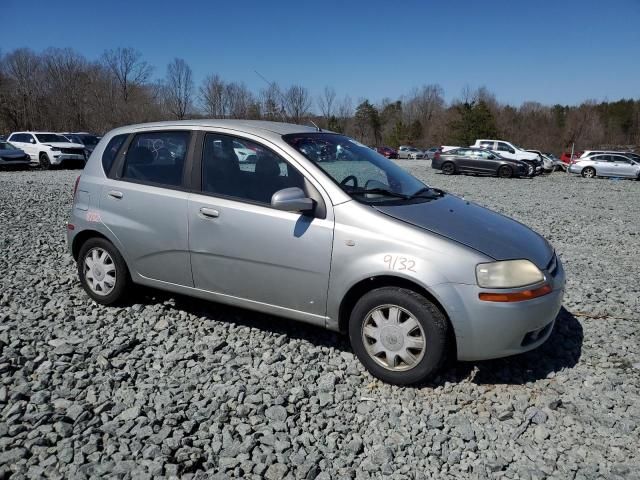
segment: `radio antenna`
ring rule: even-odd
[[[284,115],[284,113],[285,97],[275,83],[276,82],[271,82],[256,70],[253,71],[266,83],[271,87],[275,88],[275,91],[279,94],[281,98],[280,99],[282,103],[280,108],[278,108],[278,112],[282,120],[286,122],[288,120],[287,119]]]

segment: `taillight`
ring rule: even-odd
[[[441,152],[440,151],[436,151],[434,155],[434,159],[437,160],[439,160],[441,155]]]
[[[78,186],[80,180],[80,176],[78,176],[75,181],[74,187],[73,190],[73,200],[75,200],[75,198]]]

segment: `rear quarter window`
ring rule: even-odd
[[[102,158],[102,163],[105,174],[109,174],[110,171],[116,157],[128,135],[129,134],[122,134],[114,137],[110,140],[105,149]]]

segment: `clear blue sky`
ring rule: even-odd
[[[367,97],[375,103],[386,96],[394,99],[422,84],[437,83],[443,86],[447,101],[459,96],[464,85],[489,87],[500,101],[517,105],[528,99],[548,104],[575,104],[587,99],[608,100],[640,96],[640,0],[442,1],[369,0],[365,1],[265,1],[113,0],[98,2],[87,0],[1,0],[0,48],[4,53],[20,46],[40,51],[48,47],[72,47],[90,59],[97,59],[105,49],[128,45],[140,51],[155,68],[154,75],[159,78],[165,75],[166,64],[175,57],[184,58],[191,66],[197,83],[209,73],[218,73],[226,80],[242,81],[255,92],[265,86],[254,70],[284,86],[299,82],[317,95],[325,85],[332,85],[340,96],[348,93],[354,101]]]

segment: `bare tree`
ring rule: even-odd
[[[130,91],[132,86],[138,86],[147,82],[151,75],[153,68],[145,61],[143,61],[140,53],[132,48],[125,48],[119,47],[118,49],[105,51],[102,58],[103,63],[114,76],[119,84],[122,92],[122,97],[125,103],[129,101]]]
[[[48,104],[51,111],[55,111],[56,115],[51,118],[50,128],[57,130],[77,130],[86,125],[91,112],[88,104],[89,88],[88,63],[84,57],[69,48],[63,49],[51,48],[42,53],[42,58],[44,71],[45,87],[50,94]]]
[[[168,112],[176,118],[181,120],[185,118],[190,109],[192,104],[193,86],[192,73],[191,69],[183,59],[176,58],[168,65],[165,86],[165,92]]]
[[[200,97],[201,103],[206,114],[213,118],[224,118],[227,113],[226,108],[227,104],[225,96],[226,96],[226,84],[218,74],[211,76],[207,76],[204,80],[200,88]]]
[[[260,95],[260,100],[263,118],[274,121],[284,119],[285,115],[283,103],[283,95],[278,85],[274,81],[265,89],[261,90]]]
[[[325,87],[322,94],[318,98],[317,103],[327,125],[330,119],[334,114],[334,105],[336,97],[336,92],[332,87],[326,86]]]
[[[6,95],[8,112],[17,126],[28,129],[32,129],[41,124],[41,112],[39,108],[39,99],[42,95],[43,73],[42,61],[38,55],[31,50],[25,48],[14,50],[3,58],[3,70],[7,87]]]
[[[305,87],[298,85],[293,85],[284,93],[284,104],[285,110],[290,121],[294,123],[300,123],[308,116],[311,105],[311,98],[309,92]]]
[[[225,86],[225,94],[226,110],[231,118],[245,119],[250,117],[250,111],[254,102],[253,94],[248,89],[245,84],[241,83],[231,82]]]

